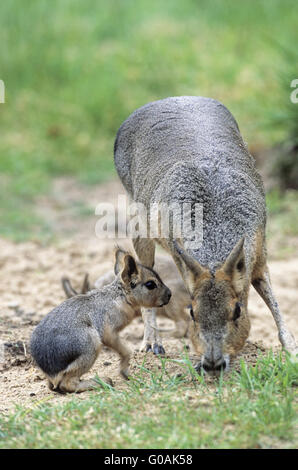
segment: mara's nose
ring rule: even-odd
[[[168,302],[171,298],[172,294],[169,288],[168,290]]]
[[[209,371],[216,371],[225,370],[226,366],[226,362],[223,357],[222,357],[215,361],[211,359],[208,359],[205,357],[202,364],[204,370]]]

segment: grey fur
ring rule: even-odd
[[[189,308],[191,300],[175,264],[173,260],[168,256],[157,255],[155,259],[155,270],[158,272],[162,279],[166,279],[167,285],[170,288],[172,295],[170,302],[166,305],[157,309],[158,315],[171,319],[175,324],[175,330],[162,330],[162,333],[168,333],[172,336],[179,338],[186,336],[190,319]],[[89,286],[90,290],[94,288],[99,289],[114,281],[115,277],[114,270],[111,270],[99,277],[95,282],[93,287]],[[78,294],[73,288],[68,278],[62,278],[62,287],[67,297],[71,297]]]
[[[173,294],[169,303],[163,307],[157,309],[157,314],[170,319],[175,323],[175,328],[172,332],[171,330],[165,332],[177,338],[181,338],[185,336],[187,332],[190,319],[189,308],[191,300],[175,264],[169,256],[157,255],[155,259],[155,263],[154,267],[161,277],[161,278],[166,280],[167,285]],[[109,271],[95,281],[94,286],[98,289],[113,281],[115,276],[113,271]]]
[[[234,246],[244,234],[252,237],[258,228],[265,226],[266,214],[263,183],[255,168],[255,162],[247,150],[241,136],[236,122],[230,112],[220,103],[212,99],[199,97],[169,98],[146,105],[136,111],[123,123],[118,132],[116,140],[115,165],[122,182],[132,199],[143,203],[148,207],[152,201],[201,202],[204,208],[204,241],[202,247],[192,254],[202,264],[207,266],[216,265],[224,261]]]
[[[86,294],[77,295],[68,299],[49,313],[39,324],[34,331],[31,338],[31,353],[37,364],[41,368],[48,378],[50,387],[64,391],[82,391],[90,388],[94,385],[90,381],[80,382],[79,378],[91,368],[99,353],[102,345],[107,346],[117,351],[121,358],[121,374],[127,378],[130,353],[120,340],[118,333],[136,316],[140,314],[140,306],[155,307],[168,303],[171,295],[170,291],[152,269],[148,269],[136,262],[132,256],[119,248],[116,253],[116,258],[119,271],[114,281],[99,290],[95,289]],[[156,288],[152,290],[147,289],[145,284],[149,280],[154,280]]]
[[[217,356],[223,357],[226,340],[229,336],[229,303],[235,296],[226,292],[231,288],[243,305],[243,337],[248,335],[247,300],[249,287],[252,282],[268,304],[276,321],[281,342],[287,349],[295,350],[295,342],[285,325],[270,287],[267,274],[265,239],[266,216],[265,195],[262,180],[255,167],[255,162],[244,144],[237,123],[227,108],[217,101],[209,98],[185,96],[168,98],[148,104],[136,110],[121,126],[116,136],[114,157],[117,171],[122,182],[132,200],[143,203],[149,209],[151,202],[190,202],[203,204],[203,245],[186,253],[198,264],[196,272],[183,261],[172,240],[168,239],[155,240],[171,253],[191,294],[197,302],[196,312],[198,324],[204,329],[199,334],[205,359],[216,366]],[[235,262],[230,258],[230,282],[213,280],[198,294],[200,273],[204,272],[213,279],[218,269],[222,268],[241,237],[245,242],[238,254],[244,268],[238,272]],[[134,239],[133,243],[141,262],[149,266],[154,265],[154,242],[150,239]],[[151,332],[148,336],[151,341],[161,341]],[[156,312],[151,310],[150,322],[154,321]],[[208,316],[208,329],[204,326]]]

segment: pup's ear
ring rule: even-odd
[[[127,252],[123,250],[124,249],[118,247],[115,252],[115,258],[114,271],[115,275],[118,275],[122,267],[124,258]]]
[[[138,275],[138,270],[136,262],[134,258],[128,253],[127,252],[124,256],[122,264],[121,277],[124,283],[130,283],[132,279],[132,277],[134,277]]]

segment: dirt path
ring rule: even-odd
[[[41,373],[33,366],[27,346],[31,333],[38,321],[55,306],[64,300],[60,280],[62,275],[67,275],[72,279],[75,287],[80,286],[85,273],[89,272],[91,282],[105,272],[113,267],[113,251],[115,240],[100,240],[94,236],[95,216],[85,218],[73,213],[73,208],[79,200],[87,201],[89,209],[93,207],[100,201],[115,202],[118,192],[123,192],[119,183],[111,182],[99,188],[88,189],[88,193],[82,195],[82,188],[75,186],[67,180],[58,180],[51,197],[39,200],[38,210],[45,214],[49,223],[56,228],[59,240],[49,246],[34,242],[16,244],[0,238],[0,267],[1,273],[0,296],[0,411],[6,412],[13,409],[16,404],[33,405],[43,401],[60,402],[69,399],[69,396],[58,395],[49,391]],[[290,330],[298,338],[297,308],[298,302],[298,257],[285,260],[273,260],[269,263],[274,290]],[[249,363],[255,363],[259,350],[279,347],[276,327],[270,312],[260,297],[251,289],[249,304],[249,309],[252,327],[249,340],[243,351],[242,356]],[[105,349],[98,359],[90,375],[98,374],[111,377],[117,387],[124,387],[125,384],[118,374],[119,360],[114,353]],[[141,342],[143,327],[141,319],[136,319],[122,334],[132,350],[136,350]],[[183,351],[184,345],[189,345],[188,339],[182,340],[166,337],[164,343],[168,357],[175,358]],[[135,352],[131,364],[132,373],[138,371],[138,365],[144,360],[144,354]],[[147,364],[148,368],[160,366],[159,359],[148,353]],[[159,327],[168,329],[174,327],[170,320],[159,318]],[[170,368],[172,373],[182,372],[180,367],[173,364]],[[129,240],[120,240],[120,244],[125,247],[130,247]],[[190,356],[195,359],[190,348]],[[237,360],[233,367],[237,367]]]

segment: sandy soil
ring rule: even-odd
[[[114,242],[93,240],[88,242],[61,242],[55,246],[43,247],[33,242],[16,245],[4,240],[0,240],[2,282],[0,288],[0,334],[2,345],[2,361],[0,361],[0,411],[7,411],[13,408],[16,403],[29,405],[45,400],[58,401],[67,400],[68,396],[57,395],[49,391],[42,374],[32,363],[28,348],[28,343],[32,330],[44,315],[64,299],[59,278],[64,274],[70,276],[75,287],[80,287],[84,272],[89,272],[92,282],[100,275],[112,268],[112,254]],[[273,285],[279,302],[291,331],[298,337],[298,328],[296,311],[298,300],[298,258],[286,261],[275,261],[270,264]],[[271,347],[278,347],[277,331],[271,315],[264,303],[253,290],[251,290],[249,308],[252,326],[249,340],[241,356],[248,362],[255,363],[257,356],[257,348],[264,350]],[[118,374],[119,361],[116,354],[106,349],[99,357],[90,375],[95,374],[111,377],[117,387],[126,386]],[[140,345],[143,330],[142,319],[137,319],[121,333],[133,351]],[[184,344],[190,345],[189,339],[180,340],[164,337],[164,344],[168,358],[177,358],[183,350]],[[131,372],[136,372],[144,357],[142,353],[135,352],[132,361]],[[147,366],[151,367],[160,365],[160,361],[151,354],[147,354]],[[166,329],[173,328],[171,320],[159,318],[159,326]],[[171,372],[176,373],[184,371],[174,364]],[[196,359],[190,349],[190,356]]]
[[[93,235],[96,217],[90,217],[86,220],[73,217],[69,208],[73,202],[81,198],[81,190],[70,188],[65,193],[65,187],[60,182],[55,189],[55,198],[40,200],[39,209],[47,212],[50,221],[63,236],[49,246],[44,246],[37,242],[30,242],[17,244],[0,238],[0,265],[1,273],[0,296],[0,411],[6,412],[12,410],[18,404],[33,406],[43,401],[60,402],[69,399],[70,395],[62,395],[54,393],[49,390],[41,372],[37,370],[32,362],[28,348],[28,344],[31,332],[43,316],[64,299],[60,281],[62,274],[71,278],[75,287],[79,287],[86,272],[90,274],[91,282],[113,267],[113,250],[116,240],[100,240]],[[298,257],[285,260],[273,260],[269,263],[274,291],[291,332],[298,338],[297,306],[298,302]],[[249,309],[252,327],[249,339],[241,355],[249,363],[254,364],[258,356],[258,350],[264,351],[269,348],[279,348],[276,327],[271,314],[262,300],[252,288],[249,303]],[[119,361],[115,353],[105,349],[88,375],[110,376],[118,389],[127,386],[118,374]],[[137,351],[142,339],[143,327],[141,319],[137,319],[121,333],[134,352],[131,364],[131,373],[138,372],[138,366],[143,360],[144,354]],[[100,200],[114,200],[119,188],[117,183],[112,182],[89,194],[87,200],[90,207],[94,207]],[[164,341],[167,356],[176,359],[183,350],[184,345],[191,345],[189,339],[179,340],[165,336]],[[148,368],[160,366],[160,360],[148,352],[146,363]],[[174,324],[169,320],[160,317],[158,325],[162,328],[172,328]],[[171,364],[169,372],[174,374],[184,371],[176,364]],[[120,240],[119,244],[125,247],[130,247],[129,240]],[[190,358],[196,359],[190,346]],[[69,198],[68,203],[63,196],[63,192]],[[85,393],[78,395],[83,400]],[[237,367],[239,357],[233,366]]]

